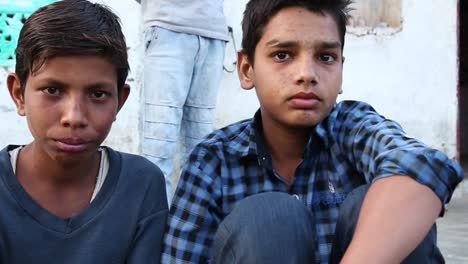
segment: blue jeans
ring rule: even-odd
[[[158,27],[153,27],[145,31],[146,54],[144,60],[144,94],[142,154],[158,166],[162,171],[166,179],[166,187],[169,202],[171,198],[173,179],[179,168],[174,168],[174,161],[178,151],[177,147],[180,140],[181,165],[184,163],[187,155],[200,140],[213,130],[213,122],[218,88],[222,77],[225,41],[207,38],[196,35],[174,32]]]
[[[250,196],[240,202],[231,213],[221,223],[215,235],[214,242],[213,258],[211,263],[225,264],[244,263],[254,263],[258,264],[265,263],[273,264],[296,263],[316,263],[315,252],[316,243],[315,238],[314,221],[310,211],[298,200],[285,193],[270,192]],[[351,241],[364,197],[369,185],[364,185],[351,192],[341,206],[338,220],[336,226],[336,230],[329,263],[334,264],[339,262]],[[407,264],[436,263],[444,263],[444,259],[436,245],[436,229],[435,224],[423,241],[402,263]]]

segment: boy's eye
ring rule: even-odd
[[[281,51],[280,52],[276,52],[274,55],[274,58],[278,61],[283,61],[288,59],[292,56],[287,52]]]
[[[44,88],[42,91],[48,94],[53,95],[58,95],[59,93],[59,89],[54,87],[46,87],[48,88]]]
[[[91,97],[98,99],[100,99],[104,98],[107,94],[106,92],[98,90],[93,91],[91,93]]]
[[[337,56],[332,54],[322,54],[319,56],[319,60],[323,61],[324,62],[331,63],[336,61],[337,60]]]

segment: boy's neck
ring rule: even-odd
[[[28,194],[44,208],[57,216],[65,218],[72,216],[78,213],[88,205],[94,189],[100,164],[100,156],[98,151],[87,160],[83,160],[80,162],[63,164],[53,160],[35,147],[34,142],[23,148],[18,155],[16,170],[16,177]]]
[[[262,122],[263,128],[263,134],[271,156],[273,164],[276,170],[288,183],[292,183],[295,171],[302,160],[303,153],[310,136],[310,130],[303,128],[287,128],[275,125],[268,122]]]
[[[17,168],[31,170],[27,177],[37,177],[41,180],[59,185],[67,185],[72,184],[75,182],[83,181],[85,175],[92,173],[98,169],[100,161],[100,155],[97,149],[95,155],[90,156],[88,160],[82,160],[75,162],[62,163],[52,159],[34,145],[33,142],[22,149],[18,157],[18,163]]]

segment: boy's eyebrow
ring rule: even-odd
[[[281,41],[277,39],[272,39],[266,43],[266,46],[273,47],[287,48],[291,47],[295,47],[299,45],[297,41]]]
[[[114,88],[114,84],[107,82],[97,82],[99,83],[94,83],[85,87],[88,89],[92,89],[91,90],[93,89],[104,88]]]
[[[46,84],[46,85],[62,87],[67,87],[70,85],[68,84],[52,78],[46,78],[40,81]],[[105,81],[102,81],[94,83],[86,86],[86,89],[93,89],[106,87],[111,88],[115,87],[114,86],[114,84]]]
[[[49,78],[44,78],[46,79],[38,80],[38,81],[45,84],[49,86],[66,86],[66,84],[57,80]]]
[[[296,41],[281,41],[277,39],[272,39],[266,43],[266,46],[270,47],[289,48],[296,47],[300,44]],[[341,48],[342,45],[340,41],[320,41],[319,43],[315,45],[317,48],[322,49],[328,49]]]
[[[325,49],[330,49],[341,48],[342,46],[341,42],[339,41],[333,41],[327,42],[329,41],[325,41],[319,44],[319,46],[320,48]]]

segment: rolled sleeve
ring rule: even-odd
[[[380,115],[369,105],[360,102],[347,102],[342,105],[336,118],[341,120],[342,126],[338,128],[341,147],[347,155],[350,162],[355,165],[356,170],[365,176],[367,182],[372,182],[379,178],[397,175],[406,175],[433,190],[444,204],[448,203],[456,186],[463,178],[463,171],[459,164],[440,151],[429,147],[415,138],[409,137],[403,130],[399,124]]]
[[[387,153],[378,157],[376,163],[378,166],[375,179],[393,175],[407,175],[420,183],[427,186],[435,192],[443,204],[447,204],[450,200],[453,193],[457,185],[463,178],[463,171],[456,161],[450,159],[443,153],[434,149],[424,148],[409,150],[404,149]]]

